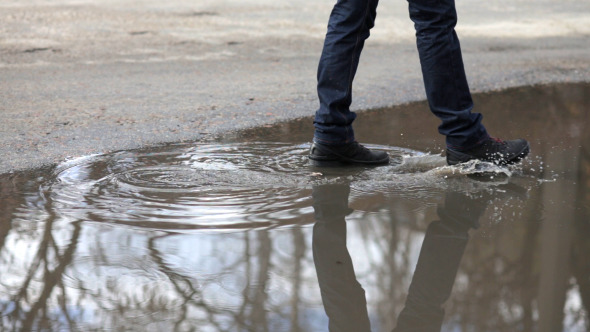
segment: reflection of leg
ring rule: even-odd
[[[352,123],[356,116],[355,112],[350,112],[349,108],[352,100],[352,84],[358,65],[361,52],[365,41],[370,35],[370,30],[374,25],[378,0],[338,0],[334,7],[329,20],[328,29],[318,69],[318,94],[320,106],[316,114],[314,123],[316,128],[314,140],[319,143],[335,145],[353,142],[354,138]]]
[[[397,326],[394,331],[440,331],[444,315],[443,305],[450,295],[461,259],[468,241],[468,229],[477,226],[478,221],[485,208],[485,203],[471,200],[462,195],[449,193],[446,198],[444,207],[440,208],[438,212],[441,221],[435,221],[430,224],[426,233],[416,268],[409,290],[405,306],[398,318]]]
[[[409,0],[410,17],[415,24],[417,43],[427,97],[432,111],[442,122],[439,128],[439,132],[447,137],[447,144],[451,147],[468,148],[474,146],[488,136],[481,122],[482,116],[471,112],[473,105],[464,69],[459,41],[454,29],[457,19],[454,0]]]
[[[329,223],[319,222],[314,226],[313,239],[313,255],[323,303],[329,319],[329,331],[370,331],[364,288],[356,280],[353,264],[346,246],[346,225],[343,218],[340,223],[336,222]]]
[[[317,222],[314,227],[312,244],[314,260],[323,303],[329,319],[329,331],[353,331],[357,332],[370,331],[370,325],[367,311],[365,293],[361,285],[357,281],[352,261],[346,246],[346,227],[345,216],[351,211],[348,207],[348,199],[349,187],[342,185],[315,187],[313,194],[315,215]]]
[[[439,220],[431,223],[427,231],[409,291],[405,306],[399,316],[396,331],[440,331],[444,314],[442,306],[450,295],[460,261],[468,240],[467,232],[456,233]]]

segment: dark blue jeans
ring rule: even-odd
[[[438,131],[446,137],[447,146],[457,149],[466,149],[476,145],[489,136],[481,123],[482,114],[472,113],[473,103],[464,71],[459,41],[454,29],[457,19],[454,0],[408,0],[410,17],[415,24],[417,43],[427,98],[432,112],[442,121]],[[352,84],[358,65],[364,42],[370,35],[370,30],[374,25],[378,0],[338,0],[331,13],[323,49],[318,68],[318,93],[320,104],[314,120],[315,130],[314,141],[331,145],[341,145],[355,140],[352,124],[357,115],[349,110],[352,100]]]

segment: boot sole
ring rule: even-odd
[[[339,167],[362,166],[376,166],[389,164],[389,157],[385,159],[377,161],[370,162],[354,161],[338,159],[324,159],[326,160],[313,159],[310,155],[309,159],[312,166],[319,167]]]
[[[373,166],[384,165],[388,164],[390,159],[387,153],[384,158],[379,160],[356,160],[331,150],[331,149],[322,147],[314,143],[310,151],[309,158],[313,166],[322,167],[348,167],[357,165],[358,166]],[[317,155],[313,153],[314,147],[324,155]]]

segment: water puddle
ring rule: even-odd
[[[178,144],[73,159],[48,168],[0,175],[0,330],[273,331],[328,331],[399,331],[587,331],[590,300],[590,218],[590,136],[586,127],[590,116],[590,84],[564,84],[511,90],[474,96],[490,132],[503,138],[524,137],[531,141],[532,155],[520,165],[502,168],[480,162],[456,167],[446,167],[436,121],[422,103],[360,113],[356,125],[358,140],[390,153],[392,164],[378,168],[322,169],[309,166],[306,159],[312,130],[309,118],[250,130],[203,142]]]

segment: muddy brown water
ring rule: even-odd
[[[590,300],[590,134],[590,84],[565,84],[514,89],[474,96],[489,132],[502,138],[523,137],[531,141],[532,154],[521,164],[507,169],[478,164],[459,167],[444,166],[442,139],[436,133],[437,122],[423,102],[361,113],[356,122],[357,139],[390,153],[393,163],[379,168],[315,169],[305,160],[311,134],[311,119],[307,119],[249,130],[206,141],[76,158],[48,168],[0,175],[0,330],[87,331],[101,330],[152,331],[392,331],[545,331],[587,331]],[[472,177],[472,167],[486,167],[491,176]]]

